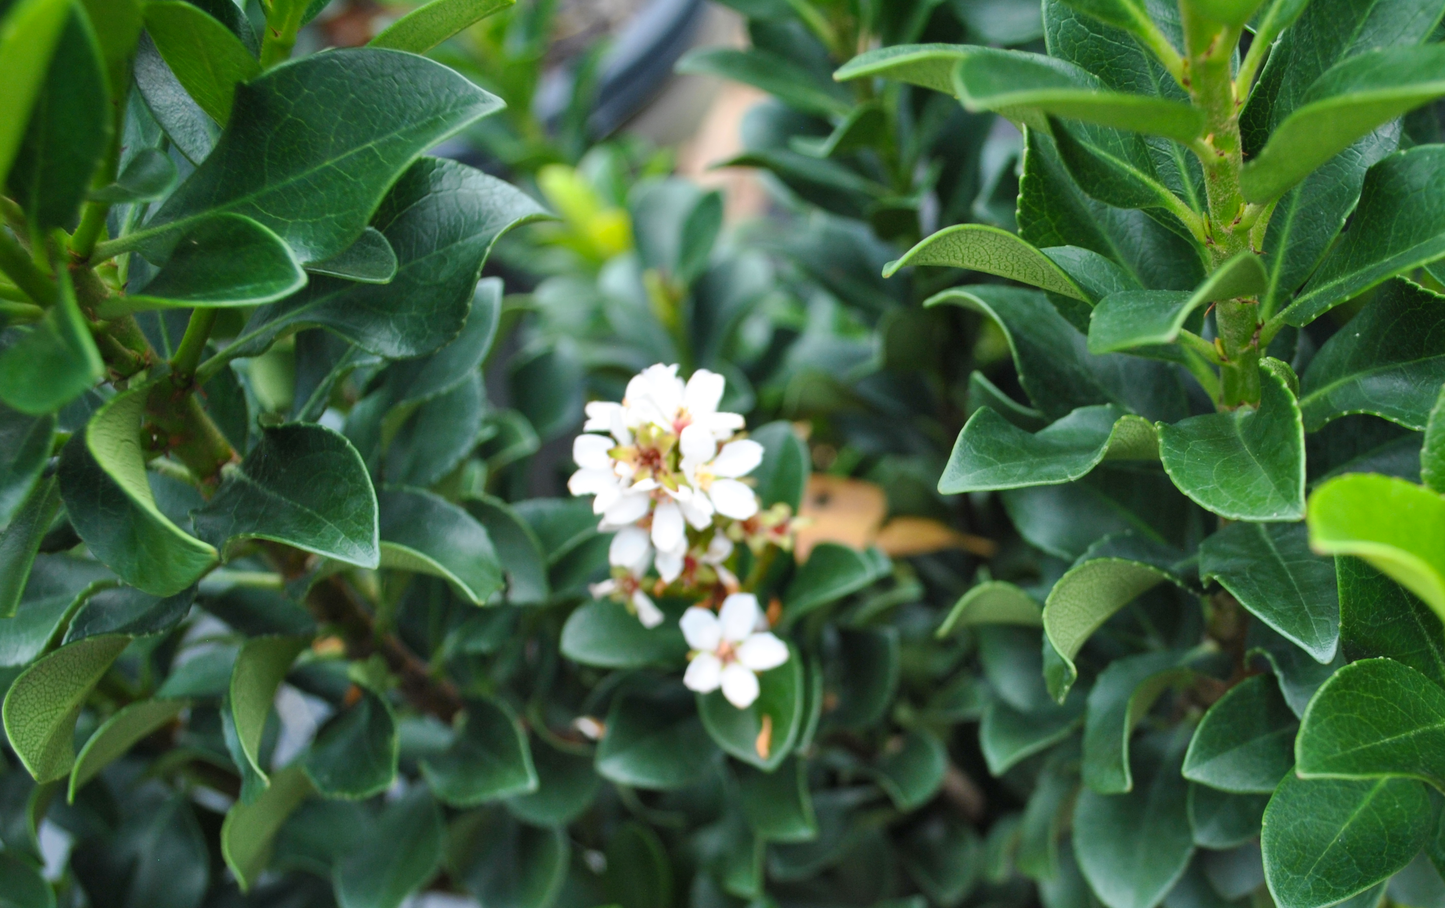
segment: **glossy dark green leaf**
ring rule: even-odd
[[[518,822],[503,810],[491,809],[468,815],[451,827],[450,874],[485,905],[502,905],[520,908],[544,908],[555,903],[568,877],[569,841],[564,829],[536,827]]]
[[[1366,779],[1388,777],[1416,778],[1439,787],[1445,784],[1445,692],[1424,675],[1399,662],[1382,658],[1357,661],[1339,670],[1318,691],[1305,712],[1295,746],[1298,774],[1305,778]]]
[[[41,783],[63,778],[70,772],[75,760],[74,739],[75,723],[90,691],[132,639],[124,635],[104,635],[90,638],[55,650],[30,666],[10,685],[3,704],[4,727],[10,746],[33,777]]]
[[[703,48],[690,53],[677,63],[677,72],[713,75],[759,88],[799,111],[822,116],[847,114],[851,107],[850,93],[784,56],[766,50],[755,48],[745,51],[728,48]]]
[[[338,906],[342,908],[395,908],[433,876],[442,859],[444,831],[440,809],[425,788],[417,787],[387,806],[378,819],[373,835],[367,838],[359,848],[341,860],[334,869],[333,878]]]
[[[322,727],[305,758],[304,769],[316,791],[325,798],[365,798],[386,791],[396,779],[399,749],[395,719],[387,700],[371,691],[362,688],[360,698],[331,719]]]
[[[555,438],[574,430],[581,420],[585,399],[583,382],[585,374],[581,355],[576,343],[569,337],[564,336],[534,345],[515,358],[511,366],[510,385],[515,405],[543,440]]]
[[[1270,793],[1294,763],[1294,739],[1298,725],[1274,682],[1266,675],[1255,675],[1234,686],[1210,708],[1195,731],[1185,757],[1183,772],[1185,778],[1222,790],[1237,793]]]
[[[1033,435],[1016,427],[989,407],[981,408],[971,416],[957,440],[937,487],[942,494],[951,494],[1057,484],[1078,479],[1106,459],[1147,460],[1157,457],[1157,435],[1152,423],[1108,404],[1080,408]]]
[[[282,543],[332,559],[369,568],[378,566],[380,558],[376,496],[361,458],[344,436],[316,424],[295,423],[263,429],[262,439],[238,465],[225,467],[221,487],[206,505],[191,516],[198,536],[223,552],[246,539],[265,539]]]
[[[1429,414],[1420,455],[1420,470],[1423,483],[1438,492],[1445,494],[1445,385],[1442,385],[1441,392]]]
[[[274,773],[270,786],[254,803],[248,804],[238,799],[227,813],[220,832],[221,852],[227,865],[235,875],[238,884],[244,892],[254,886],[270,862],[277,835],[284,823],[312,791],[312,786],[300,765],[294,764]]]
[[[505,594],[509,605],[531,605],[545,603],[550,593],[545,560],[538,537],[511,506],[500,500],[488,497],[463,501],[463,507],[485,527],[496,551],[506,579]]]
[[[432,0],[391,23],[370,41],[370,46],[388,48],[422,54],[482,19],[514,4],[516,0]]]
[[[1067,738],[1084,722],[1085,697],[1080,694],[1075,694],[1061,706],[1050,704],[1025,712],[1002,701],[993,702],[985,709],[979,729],[979,743],[990,773],[996,776],[1001,775],[1017,763]]]
[[[488,801],[534,792],[539,785],[525,734],[518,719],[502,700],[469,700],[462,726],[448,750],[423,762],[422,771],[432,790],[442,802],[455,807],[473,807]]]
[[[88,196],[91,200],[118,203],[152,201],[163,196],[176,181],[177,173],[175,165],[165,153],[156,148],[147,148],[138,150],[125,166],[111,185],[90,191]]]
[[[790,759],[773,772],[766,772],[745,764],[738,765],[737,770],[741,793],[741,804],[750,826],[758,836],[768,841],[787,842],[810,841],[818,835],[818,826],[809,789],[805,764],[795,758]]]
[[[560,649],[564,656],[582,664],[608,668],[638,668],[681,664],[688,648],[675,620],[667,620],[664,624],[652,629],[644,628],[638,618],[622,604],[611,600],[602,600],[584,604],[569,616],[562,630]]]
[[[1344,654],[1352,660],[1383,656],[1409,666],[1440,685],[1445,686],[1445,634],[1439,617],[1417,598],[1397,583],[1358,558],[1342,556],[1335,559],[1339,588],[1341,619],[1341,643]]]
[[[1060,844],[1069,820],[1069,807],[1079,792],[1078,750],[1071,746],[1061,747],[1047,760],[1027,801],[1020,825],[1018,849],[1014,859],[1019,872],[1037,881],[1057,879],[1063,869]]]
[[[615,699],[606,721],[606,732],[597,748],[595,765],[599,775],[618,784],[649,789],[671,789],[684,787],[694,782],[708,770],[709,754],[717,753],[698,716],[692,697],[623,695]]]
[[[511,797],[503,802],[508,812],[527,823],[540,826],[566,826],[590,808],[602,784],[589,754],[563,751],[539,738],[532,741],[531,755],[538,782],[536,791]]]
[[[1269,796],[1260,794],[1234,794],[1191,782],[1188,797],[1188,812],[1196,844],[1204,848],[1219,849],[1235,848],[1257,838],[1260,832],[1263,813],[1269,800]]]
[[[1144,719],[1157,700],[1170,689],[1184,686],[1194,678],[1194,672],[1179,652],[1163,651],[1118,658],[1102,671],[1088,695],[1083,738],[1083,780],[1089,788],[1101,794],[1120,794],[1133,791],[1133,780],[1130,765],[1130,742],[1136,726]]]
[[[20,603],[42,540],[59,510],[61,499],[57,481],[54,477],[46,477],[35,482],[28,495],[21,501],[17,512],[9,524],[0,533],[0,619],[12,619]]]
[[[174,192],[141,230],[124,240],[128,246],[167,251],[194,222],[218,211],[248,216],[277,232],[302,261],[325,261],[355,243],[391,185],[425,149],[499,107],[499,101],[446,67],[413,55],[377,49],[352,49],[307,57],[280,67],[237,89],[231,122],[206,161]],[[340,124],[319,142],[310,127],[318,120]],[[411,89],[404,97],[385,90],[384,85],[407,84]]]
[[[307,269],[311,272],[363,283],[387,284],[395,277],[399,263],[395,252],[383,234],[373,227],[367,227],[356,241],[332,258],[310,264]]]
[[[0,401],[25,414],[38,416],[49,413],[70,402],[94,385],[103,373],[103,364],[86,320],[76,301],[68,275],[63,272],[59,281],[59,299],[47,311],[42,320],[21,333],[20,338],[0,352]],[[48,377],[42,382],[33,380],[38,373]]]
[[[1200,306],[1222,299],[1256,296],[1267,288],[1267,276],[1260,258],[1250,253],[1243,253],[1222,265],[1193,293],[1170,291],[1132,290],[1106,295],[1093,310],[1088,331],[1088,347],[1091,353],[1106,353],[1154,344],[1167,344],[1175,341],[1189,316]]]
[[[1261,840],[1266,881],[1277,904],[1284,908],[1322,908],[1369,889],[1407,865],[1424,843],[1433,826],[1433,812],[1423,783],[1408,779],[1384,779],[1369,781],[1331,780],[1303,780],[1287,774],[1265,810]]]
[[[1012,624],[1030,627],[1042,627],[1042,605],[1015,585],[1002,581],[987,581],[971,588],[953,606],[936,633],[940,639],[950,635],[959,627],[981,624]]]
[[[41,868],[22,857],[17,850],[0,851],[0,890],[5,908],[55,908],[55,893],[42,874]]]
[[[1441,180],[1445,180],[1445,149],[1436,145],[1427,145],[1384,158],[1367,172],[1348,235],[1332,248],[1304,289],[1282,313],[1287,323],[1302,327],[1330,309],[1397,274],[1403,273],[1445,255],[1445,205],[1439,205]]]
[[[272,230],[249,218],[233,214],[224,214],[198,222],[180,238],[167,261],[145,286],[114,302],[116,313],[154,308],[224,307],[249,306],[272,302],[302,289],[307,277],[288,246]],[[191,7],[181,0],[168,0],[172,5]],[[102,315],[112,311],[102,306]]]
[[[1340,628],[1340,604],[1333,564],[1310,551],[1307,529],[1300,523],[1234,523],[1209,536],[1200,547],[1200,573],[1202,581],[1216,580],[1249,611],[1324,664],[1332,660],[1338,647]]]
[[[224,127],[230,118],[235,91],[238,83],[251,81],[262,73],[262,66],[240,40],[223,24],[196,6],[181,0],[149,0],[145,6],[145,25],[160,54],[182,85],[203,110]]]
[[[1332,673],[1345,663],[1344,651],[1337,651],[1335,659],[1329,665],[1322,665],[1297,646],[1279,635],[1262,622],[1252,622],[1247,632],[1248,657],[1255,666],[1271,671],[1286,702],[1295,716],[1301,716],[1314,692]]]
[[[483,414],[486,406],[481,374],[473,373],[451,390],[421,403],[402,426],[386,452],[383,469],[388,480],[394,483],[425,488],[433,485],[452,472],[473,449],[481,431]]]
[[[910,876],[928,896],[943,906],[955,906],[963,900],[978,882],[982,861],[982,851],[978,834],[971,825],[946,816],[935,816],[914,828],[906,840],[907,847],[900,850],[900,859]]]
[[[1094,892],[1108,908],[1147,908],[1160,902],[1184,872],[1195,849],[1186,806],[1186,784],[1178,773],[1184,741],[1177,735],[1142,738],[1130,756],[1135,785],[1128,794],[1104,795],[1085,788],[1077,799],[1073,815],[1074,845],[1079,866]]]
[[[109,764],[125,754],[137,743],[157,730],[173,722],[189,705],[188,701],[176,699],[151,699],[133,703],[119,710],[109,718],[90,736],[77,756],[69,777],[67,801],[74,803],[76,792]]]
[[[1182,492],[1206,509],[1227,519],[1257,521],[1299,520],[1304,514],[1304,433],[1299,406],[1282,379],[1268,369],[1260,369],[1262,393],[1259,408],[1242,407],[1235,411],[1202,415],[1159,427],[1160,455],[1166,472]]]
[[[7,175],[24,136],[29,113],[43,87],[53,52],[65,28],[72,6],[65,0],[24,0],[11,5],[0,24],[0,50],[13,67],[13,77],[7,80],[0,101],[11,114],[0,129],[0,177]]]
[[[874,767],[874,778],[898,810],[908,812],[920,808],[935,796],[943,784],[948,764],[948,756],[945,744],[932,734],[921,730],[914,730],[888,741]]]
[[[476,373],[490,350],[497,328],[502,306],[503,285],[499,278],[486,278],[477,283],[461,333],[434,352],[424,356],[393,361],[386,366],[370,384],[383,394],[388,406],[429,400],[455,388]]]
[[[305,649],[309,642],[305,637],[267,636],[249,639],[241,648],[232,671],[227,702],[239,744],[250,770],[265,784],[267,768],[261,765],[261,743],[266,723],[271,713],[277,690],[298,654]]]
[[[440,576],[449,581],[470,602],[483,605],[503,584],[501,566],[485,528],[464,510],[431,493],[419,490],[392,488],[378,492],[382,566]]]
[[[21,502],[33,489],[51,455],[57,423],[54,414],[35,416],[23,414],[0,403],[0,496],[0,525],[7,525],[13,518]]]
[[[857,592],[888,574],[893,566],[888,558],[876,549],[859,551],[834,543],[823,543],[816,546],[790,582],[783,594],[784,614],[782,627],[786,627],[808,613]]]
[[[133,70],[138,93],[148,111],[177,151],[194,166],[209,156],[220,134],[220,128],[187,93],[165,62],[148,34],[141,33],[136,49]]]
[[[67,644],[89,637],[115,633],[136,637],[168,632],[181,622],[189,612],[196,593],[194,586],[169,597],[157,597],[129,587],[117,587],[97,591],[90,595],[71,620],[63,641]]]
[[[38,658],[50,643],[63,633],[63,625],[83,602],[97,591],[117,584],[113,574],[97,562],[61,555],[40,554],[34,561],[16,612],[12,617],[4,619],[6,633],[0,636],[0,666],[21,667]]]
[[[1416,430],[1425,429],[1445,375],[1445,342],[1439,338],[1445,323],[1445,298],[1403,279],[1390,279],[1351,322],[1349,330],[1338,332],[1323,345],[1301,377],[1299,403],[1307,431],[1317,431],[1333,419],[1350,414],[1368,413]]]
[[[664,844],[650,826],[634,820],[622,825],[609,840],[606,850],[607,867],[603,879],[604,890],[609,901],[623,908],[667,908],[673,900],[673,873]]]
[[[757,481],[756,491],[764,509],[780,502],[788,505],[796,513],[801,503],[810,471],[808,447],[798,436],[789,422],[779,421],[766,424],[752,431],[749,437],[765,447],[763,460],[750,476]]]
[[[971,224],[946,228],[922,240],[900,258],[885,265],[884,276],[891,276],[905,266],[945,266],[998,275],[1074,299],[1086,300],[1085,292],[1074,283],[1073,279],[1047,256],[1012,233],[990,226]]]
[[[727,700],[719,690],[697,696],[698,713],[709,736],[728,755],[767,771],[775,771],[792,751],[800,735],[805,715],[805,673],[802,656],[796,648],[790,645],[788,662],[758,675],[760,690],[758,698],[746,709],[740,709]]]
[[[838,634],[837,660],[832,660],[825,674],[827,685],[823,694],[829,706],[822,720],[827,727],[850,727],[859,729],[875,726],[886,714],[896,695],[901,672],[900,643],[898,630],[891,627],[865,628],[839,628]]]

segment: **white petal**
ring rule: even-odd
[[[576,496],[589,495],[597,495],[618,488],[618,480],[609,469],[599,469],[585,468],[577,471],[569,478],[568,487],[572,494]]]
[[[789,652],[785,643],[770,632],[754,633],[737,647],[737,658],[740,663],[754,672],[766,671],[784,664],[789,659]]]
[[[710,693],[719,687],[723,670],[721,660],[711,652],[702,652],[693,658],[686,671],[683,680],[686,687],[700,693]]]
[[[716,411],[725,389],[725,378],[720,374],[704,369],[699,369],[691,376],[686,385],[684,395],[684,405],[694,417],[712,414]]]
[[[718,531],[713,536],[709,543],[706,553],[703,559],[705,563],[716,565],[727,559],[734,550],[734,542]]]
[[[737,431],[742,429],[745,424],[745,419],[742,415],[728,412],[718,412],[695,421],[705,424],[718,440],[725,440]]]
[[[718,454],[712,465],[712,469],[715,475],[720,477],[737,478],[748,474],[760,464],[764,453],[763,447],[755,441],[745,439],[727,443]]]
[[[708,609],[693,605],[686,610],[680,620],[680,628],[690,648],[702,652],[711,653],[716,650],[721,640],[721,625],[716,614]]]
[[[623,496],[623,489],[619,486],[614,486],[597,492],[593,504],[593,514],[603,514]]]
[[[685,500],[679,500],[679,506],[687,522],[696,529],[703,530],[711,525],[714,509],[710,500],[705,495],[697,495]]]
[[[737,662],[726,665],[721,674],[721,688],[726,699],[739,709],[744,709],[752,705],[760,693],[760,688],[757,675]]]
[[[611,471],[612,459],[607,453],[616,445],[612,437],[595,434],[581,434],[574,439],[573,450],[573,459],[580,468]]]
[[[693,424],[684,428],[680,435],[680,449],[684,458],[690,462],[704,463],[712,459],[717,453],[716,441],[712,434],[707,427],[702,425]]]
[[[753,633],[761,612],[756,595],[749,593],[734,593],[725,599],[719,611],[718,617],[723,638],[734,643],[739,643],[745,640]]]
[[[654,512],[651,534],[653,544],[661,552],[672,552],[685,551],[686,541],[684,518],[676,503],[666,501],[658,504]]]
[[[589,585],[589,591],[594,598],[599,599],[607,597],[617,589],[617,581],[613,579],[610,579]]]
[[[745,521],[755,515],[759,509],[756,494],[750,487],[734,479],[717,479],[709,487],[709,496],[717,511],[727,517]]]
[[[659,575],[664,583],[670,584],[681,574],[685,560],[685,552],[679,551],[675,552],[657,552],[655,560],[655,565]]]
[[[636,575],[640,575],[645,572],[652,553],[652,548],[648,532],[637,526],[628,526],[618,531],[611,541],[609,548],[609,564],[626,568]]]
[[[652,501],[649,495],[642,493],[628,493],[620,496],[617,501],[606,509],[604,519],[606,523],[616,526],[623,526],[633,523],[646,515],[651,508]]]
[[[585,409],[587,419],[582,429],[586,432],[609,431],[615,418],[620,416],[621,405],[617,403],[608,401],[594,401],[586,404]]]
[[[638,590],[633,593],[631,601],[636,611],[637,616],[641,624],[646,628],[651,629],[656,627],[664,621],[664,614],[644,592]]]

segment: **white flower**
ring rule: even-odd
[[[716,440],[705,430],[689,427],[681,433],[680,445],[683,457],[680,467],[694,493],[694,507],[716,512],[737,520],[748,520],[760,510],[754,489],[738,480],[758,467],[765,451],[759,443],[746,439],[729,442],[718,451]]]
[[[589,589],[594,598],[610,597],[622,602],[628,609],[636,615],[644,627],[649,629],[659,626],[664,620],[665,616],[652,600],[641,588],[642,582],[640,577],[625,570],[614,570],[614,576],[607,580],[591,585]]]
[[[778,667],[788,660],[789,652],[785,643],[766,629],[767,623],[755,595],[748,593],[735,593],[725,599],[718,613],[696,606],[688,608],[680,622],[682,632],[694,652],[684,678],[687,687],[702,694],[721,688],[729,702],[740,709],[749,707],[757,698],[760,691],[757,673]]]
[[[624,419],[629,428],[635,429],[645,421],[667,432],[680,433],[691,424],[701,426],[719,440],[725,440],[745,425],[742,415],[717,410],[727,383],[723,375],[704,369],[697,370],[685,384],[676,374],[678,366],[657,364],[648,368],[629,382],[622,406],[625,412]]]

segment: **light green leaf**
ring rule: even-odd
[[[1209,536],[1200,547],[1200,572],[1202,581],[1216,580],[1246,608],[1323,664],[1332,661],[1338,648],[1340,629],[1340,606],[1333,564],[1309,551],[1307,529],[1299,523],[1234,523]]]
[[[663,625],[650,629],[644,628],[638,618],[621,603],[609,600],[584,603],[570,615],[563,627],[560,644],[562,655],[578,663],[605,668],[640,668],[656,666],[673,666],[681,664],[687,651],[687,646],[674,618],[669,618]]]
[[[693,696],[625,694],[615,698],[606,720],[606,732],[596,751],[595,764],[598,775],[618,784],[647,789],[676,789],[692,784],[708,771],[710,758],[716,751],[697,714]]]
[[[697,696],[698,711],[704,727],[715,743],[727,754],[766,771],[775,771],[792,751],[801,731],[805,710],[805,688],[803,659],[797,649],[790,644],[788,661],[781,666],[759,674],[760,695],[746,710],[737,708],[725,698],[720,690]]]
[[[1421,478],[1425,485],[1445,495],[1445,384],[1442,384],[1441,390],[1428,418],[1420,458]]]
[[[934,735],[918,728],[888,742],[874,768],[874,778],[898,810],[908,812],[918,809],[931,800],[943,784],[948,762],[947,746]]]
[[[377,500],[364,462],[344,436],[316,424],[296,423],[264,428],[261,440],[240,463],[223,468],[221,486],[206,505],[191,515],[198,536],[224,553],[239,541],[258,538],[279,542],[335,560],[367,568],[376,568],[380,561]]]
[[[99,315],[106,317],[152,308],[232,307],[259,305],[280,299],[298,291],[306,284],[306,274],[289,248],[274,232],[252,219],[234,214],[223,214],[197,223],[181,237],[165,264],[145,286],[102,305]],[[194,8],[182,0],[168,0],[173,5]]]
[[[388,48],[422,54],[486,17],[513,5],[516,0],[429,0],[431,1],[409,12],[377,34],[369,43],[371,47]]]
[[[147,479],[141,434],[149,396],[153,389],[165,394],[170,380],[162,376],[159,385],[146,385],[117,395],[96,412],[82,432],[76,433],[62,451],[59,470],[60,488],[71,524],[96,556],[126,582],[155,596],[170,596],[186,588],[217,561],[216,549],[184,532],[160,511]]]
[[[892,569],[890,560],[877,549],[859,551],[834,543],[822,543],[815,547],[804,564],[800,566],[782,596],[784,611],[780,627],[785,629],[808,613],[857,592],[889,574]]]
[[[790,757],[787,762],[772,772],[766,772],[746,764],[736,766],[741,794],[741,806],[749,824],[756,835],[768,841],[783,842],[804,842],[813,840],[820,834],[814,810],[804,762]]]
[[[469,700],[463,721],[450,747],[444,752],[421,763],[422,772],[432,790],[442,802],[454,807],[472,807],[490,801],[535,792],[539,784],[525,733],[513,711],[501,700]]]
[[[1298,725],[1274,682],[1265,675],[1254,675],[1237,684],[1212,705],[1195,731],[1184,760],[1183,777],[1217,789],[1237,793],[1271,793],[1294,763],[1293,742]]]
[[[399,754],[399,742],[394,715],[385,697],[361,687],[361,697],[329,720],[320,730],[304,760],[304,771],[317,792],[327,798],[363,799],[386,791],[396,779]]]
[[[330,259],[310,264],[307,271],[362,283],[387,284],[395,277],[399,263],[395,252],[384,235],[373,227],[368,226],[354,243]]]
[[[270,787],[253,803],[248,804],[238,799],[227,812],[220,833],[221,852],[242,891],[247,891],[255,884],[270,862],[277,833],[296,808],[312,793],[311,783],[299,764],[293,764],[273,774]]]
[[[70,772],[75,760],[74,739],[75,723],[91,690],[132,639],[125,635],[102,635],[61,647],[33,664],[17,677],[6,694],[3,706],[4,727],[11,747],[29,772],[39,783],[62,779]]]
[[[1234,257],[1214,271],[1194,293],[1146,290],[1123,291],[1105,296],[1093,310],[1088,331],[1088,348],[1091,353],[1106,353],[1154,344],[1175,343],[1189,316],[1201,305],[1224,299],[1257,296],[1268,287],[1268,277],[1259,256],[1246,252]]]
[[[955,92],[953,70],[972,48],[970,45],[936,44],[911,44],[880,47],[856,56],[834,73],[834,79],[841,82],[861,78],[890,78],[929,88],[952,96]]]
[[[1262,393],[1259,407],[1195,416],[1171,425],[1159,425],[1160,455],[1166,471],[1179,490],[1204,508],[1226,519],[1256,521],[1299,520],[1304,514],[1305,471],[1304,433],[1299,406],[1282,379],[1269,369],[1260,368]]]
[[[1072,735],[1084,723],[1085,697],[1077,692],[1062,705],[1046,704],[1039,708],[1025,712],[1001,700],[993,702],[985,709],[979,728],[979,744],[990,773],[998,777],[1021,761],[1048,748]]]
[[[1084,291],[1076,285],[1071,277],[1043,253],[1015,235],[999,228],[976,224],[964,224],[943,229],[922,240],[900,258],[886,264],[883,275],[890,278],[905,266],[942,266],[959,268],[1001,276],[1075,299],[1089,300]]]
[[[9,524],[0,534],[0,619],[12,619],[20,602],[42,540],[59,510],[61,500],[57,480],[52,476],[36,481]]]
[[[1389,777],[1411,777],[1445,789],[1445,695],[1445,691],[1421,673],[1395,660],[1380,658],[1356,661],[1338,670],[1318,691],[1304,714],[1295,747],[1296,771],[1303,778],[1371,779]]]
[[[1015,585],[1002,581],[987,581],[970,588],[955,604],[934,636],[942,639],[950,635],[959,627],[983,624],[1006,624],[1034,627],[1042,627],[1042,607],[1038,602]]]
[[[11,5],[0,24],[0,54],[7,62],[7,76],[0,91],[0,108],[8,112],[0,128],[0,183],[7,176],[26,131],[30,111],[44,84],[52,55],[72,10],[71,0],[20,0]]]
[[[93,386],[102,375],[104,367],[87,322],[76,301],[68,273],[63,269],[58,280],[59,296],[40,322],[21,331],[19,339],[0,352],[0,401],[25,414],[40,415],[49,413],[68,403]],[[46,381],[34,381],[36,375],[46,375]]]
[[[1244,795],[1225,792],[1204,785],[1190,783],[1188,798],[1188,811],[1195,841],[1201,847],[1213,849],[1229,849],[1241,846],[1257,838],[1260,834],[1262,817],[1270,796],[1258,794]]]
[[[1307,520],[1312,548],[1323,554],[1359,556],[1421,598],[1438,615],[1445,617],[1445,498],[1430,490],[1396,478],[1372,474],[1348,474],[1322,484],[1311,497]]]
[[[185,700],[149,699],[127,705],[108,718],[88,739],[78,755],[70,773],[67,800],[72,804],[78,790],[93,778],[107,765],[127,752],[130,748],[153,732],[174,721],[190,704]]]
[[[1361,413],[1375,415],[1411,429],[1425,429],[1445,375],[1445,298],[1406,280],[1395,277],[1384,284],[1345,329],[1334,334],[1311,360],[1301,379],[1300,407],[1307,432],[1314,432],[1340,416]]]
[[[1154,425],[1143,418],[1126,413],[1111,404],[1080,408],[1033,435],[1015,426],[987,406],[972,415],[959,436],[938,484],[939,493],[952,494],[1058,484],[1081,478],[1105,459],[1148,460],[1157,458],[1157,435]]]
[[[1290,325],[1304,326],[1328,310],[1393,276],[1445,256],[1445,146],[1424,145],[1385,158],[1367,171],[1358,204],[1351,217],[1349,233],[1331,249],[1308,284],[1281,314]]]
[[[427,789],[419,786],[387,806],[378,819],[374,832],[360,847],[337,863],[333,872],[333,881],[338,905],[342,908],[398,908],[406,897],[430,880],[441,862],[444,833],[441,813]]]
[[[239,743],[250,769],[263,783],[267,782],[266,769],[260,763],[261,742],[267,720],[271,713],[277,690],[298,654],[306,649],[309,642],[306,638],[286,636],[252,637],[242,646],[233,668],[229,687],[228,706]]]
[[[1372,781],[1328,780],[1304,780],[1287,774],[1265,810],[1261,840],[1265,876],[1269,890],[1280,908],[1323,908],[1369,889],[1409,864],[1433,829],[1433,811],[1423,783],[1407,779],[1384,779]]]
[[[482,606],[503,585],[501,566],[486,529],[464,510],[432,493],[415,489],[387,488],[378,493],[382,566],[428,574],[446,579],[471,603]]]
[[[229,121],[236,84],[254,80],[262,71],[260,63],[227,27],[195,5],[181,0],[148,0],[145,5],[144,19],[147,30],[161,55],[182,85],[203,110],[223,126]]]
[[[1364,135],[1411,110],[1445,94],[1445,47],[1436,44],[1374,49],[1343,60],[1319,76],[1304,95],[1300,106],[1274,128],[1265,147],[1246,164],[1240,175],[1241,188],[1246,199],[1257,204],[1273,200]]]
[[[1120,794],[1133,791],[1133,779],[1130,767],[1130,741],[1136,727],[1162,695],[1170,689],[1183,686],[1195,678],[1195,672],[1185,664],[1187,657],[1178,652],[1164,651],[1128,656],[1114,660],[1100,674],[1088,695],[1083,740],[1083,779],[1088,788],[1101,794]]]
[[[778,98],[781,102],[802,112],[822,116],[845,116],[852,108],[851,93],[786,56],[756,47],[745,51],[721,47],[707,47],[693,50],[677,62],[675,69],[678,73],[710,75],[756,87]]]

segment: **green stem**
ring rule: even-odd
[[[217,318],[218,310],[212,307],[194,308],[182,339],[171,361],[172,379],[179,387],[190,387],[194,381],[196,368],[200,362],[212,329]]]
[[[32,301],[43,306],[48,306],[56,299],[56,284],[37,267],[27,251],[14,239],[0,231],[0,271],[4,271],[21,291],[27,294]]]
[[[44,318],[45,310],[39,306],[23,302],[0,299],[0,315],[7,324],[19,324],[35,322]]]
[[[291,55],[307,4],[301,0],[272,0],[268,12],[260,58],[263,67],[268,69],[287,60]]]
[[[70,241],[70,250],[73,257],[82,262],[88,262],[105,227],[107,216],[111,208],[111,202],[87,201],[84,205],[79,223]],[[99,188],[114,182],[118,174],[126,109],[125,104],[112,102],[113,111],[110,137],[105,158],[95,175],[93,185]]]

